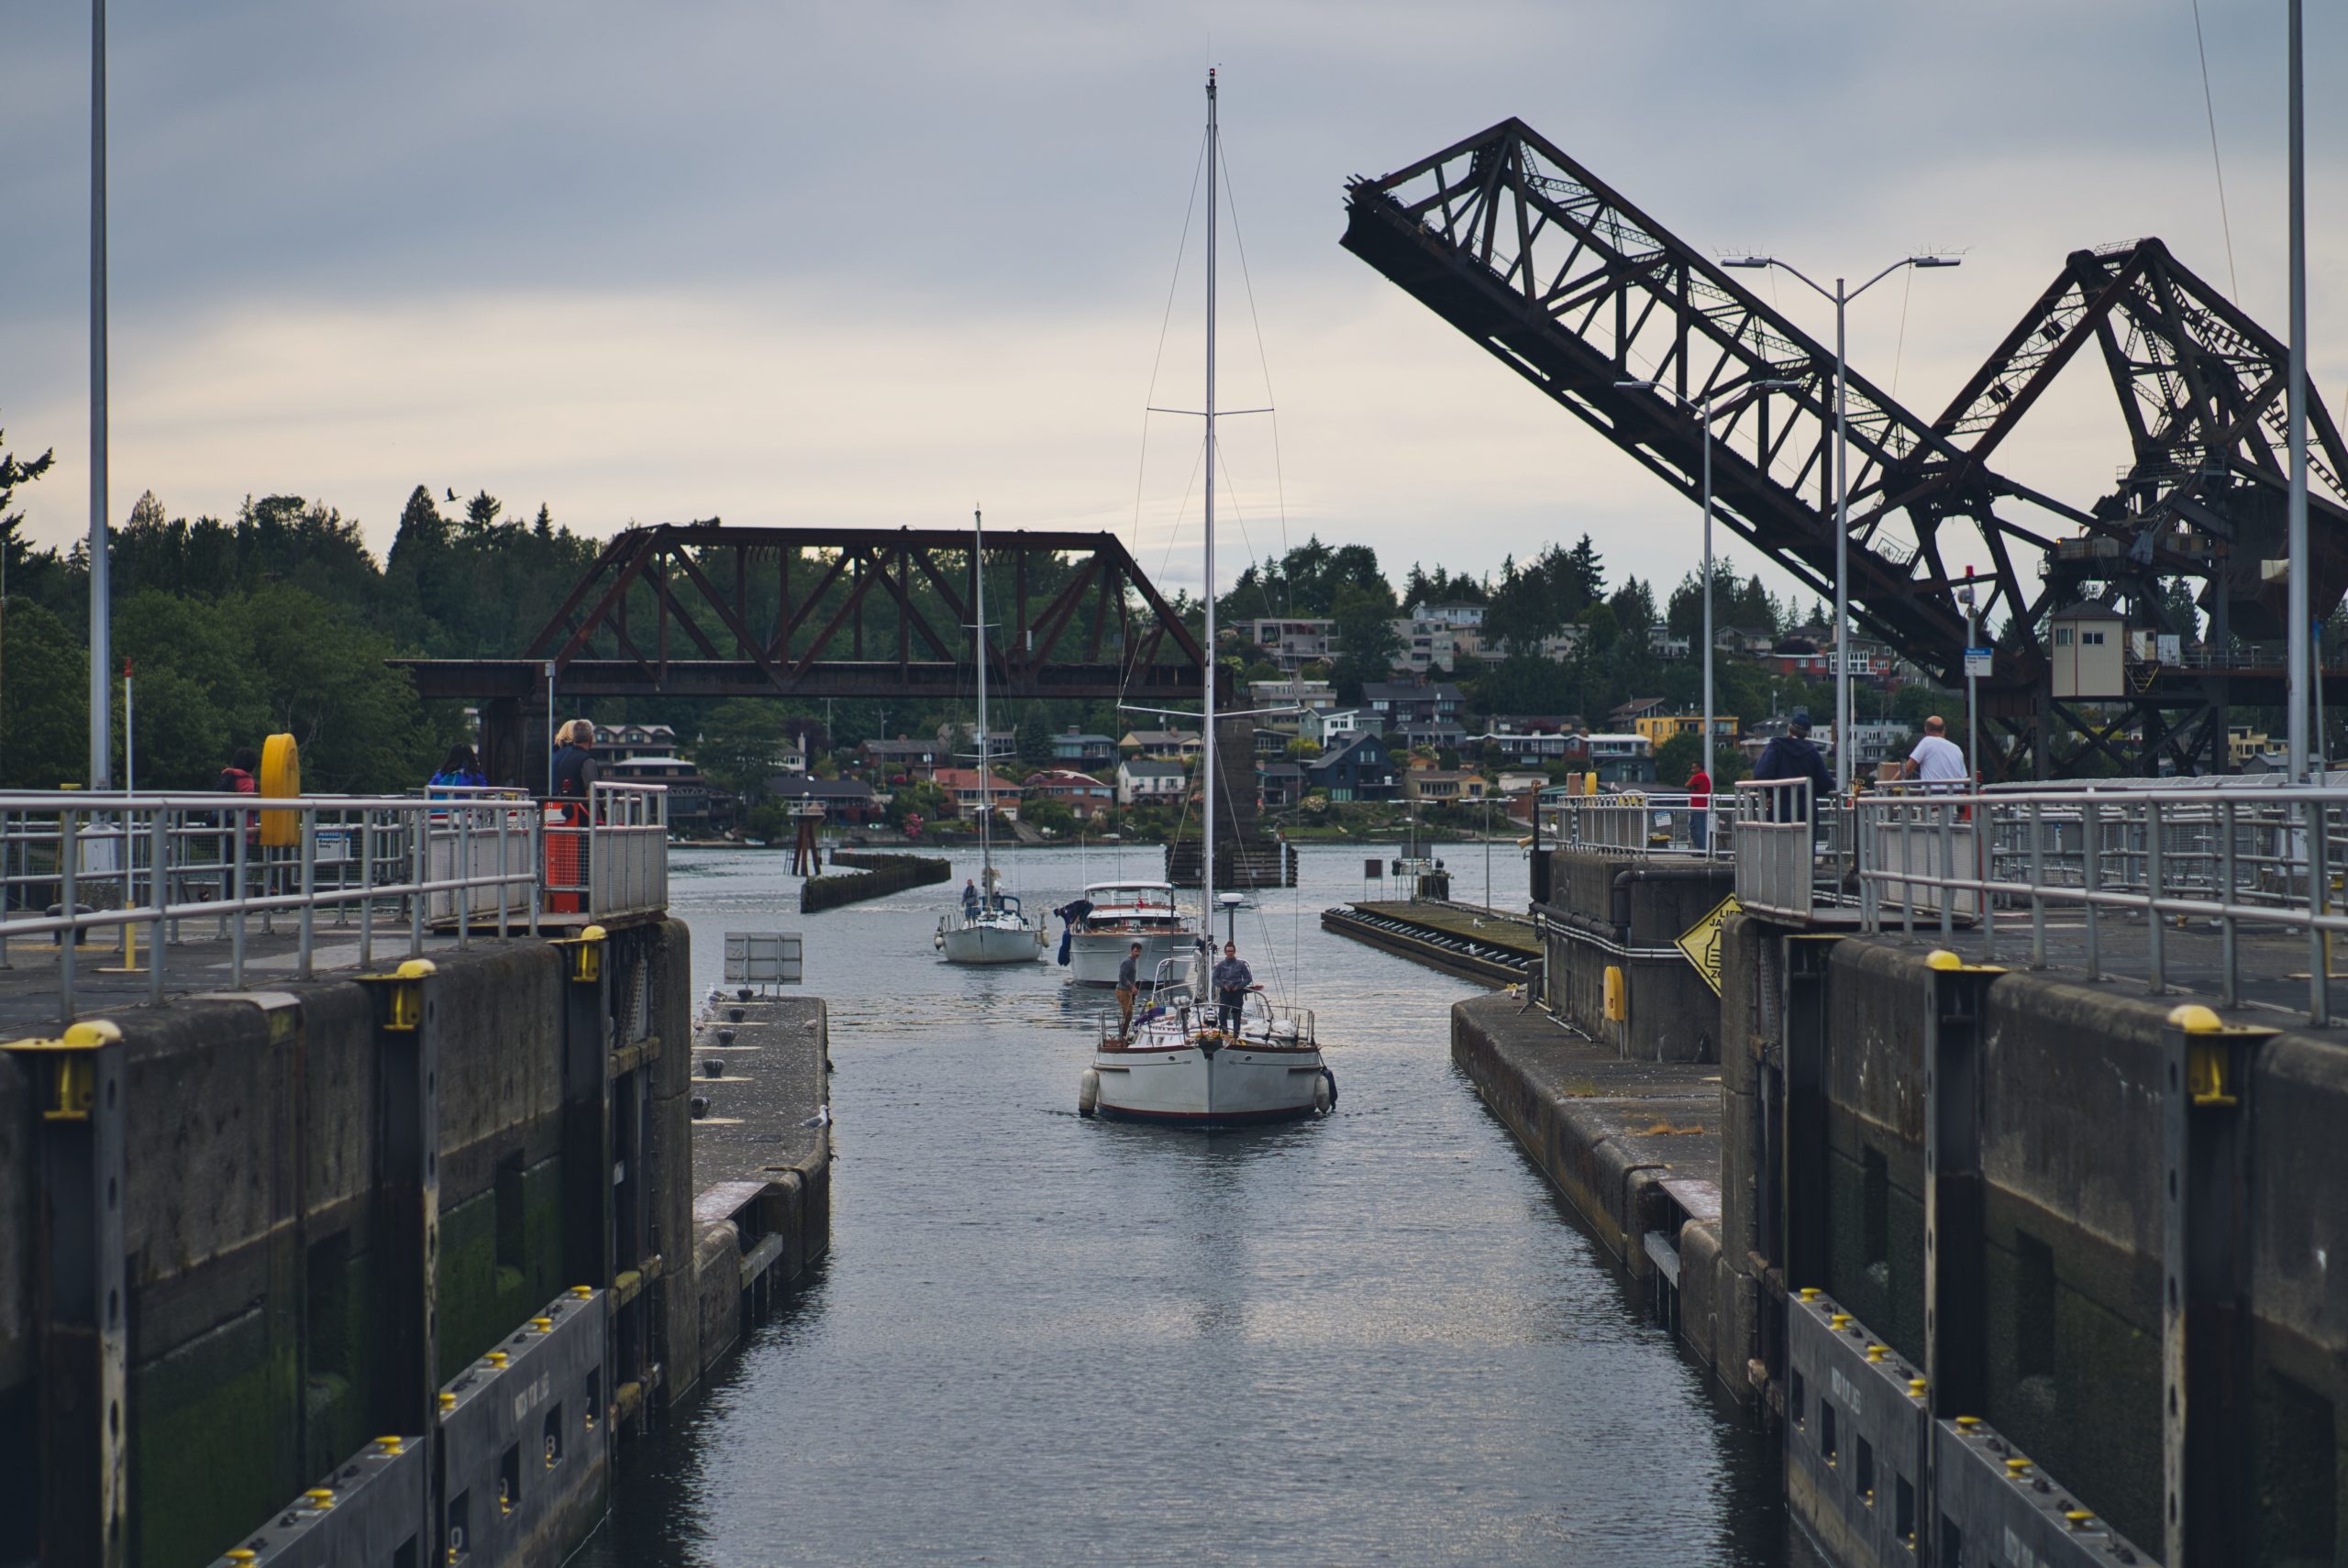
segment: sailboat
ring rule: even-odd
[[[1216,647],[1214,555],[1215,392],[1216,186],[1219,166],[1216,82],[1213,70],[1208,79],[1204,450],[1204,625],[1202,880],[1202,943],[1187,958],[1161,958],[1156,967],[1154,990],[1128,1030],[1113,1013],[1101,1018],[1092,1059],[1079,1081],[1080,1114],[1209,1127],[1290,1120],[1331,1111],[1336,1101],[1335,1080],[1318,1050],[1311,1010],[1271,1003],[1259,987],[1241,991],[1233,1005],[1210,991],[1214,913],[1220,906],[1233,926],[1242,895],[1215,893],[1216,698],[1213,650]]]
[[[992,773],[988,712],[988,659],[985,622],[982,514],[974,509],[974,657],[977,668],[978,758],[982,867],[975,896],[955,911],[940,918],[933,943],[949,964],[996,965],[1033,962],[1041,957],[1047,939],[1041,921],[1029,922],[1016,896],[1003,893],[991,857]]]

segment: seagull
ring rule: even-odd
[[[820,1108],[815,1115],[802,1123],[804,1127],[818,1128],[826,1126],[832,1121],[827,1104]]]

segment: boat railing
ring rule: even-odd
[[[1288,1051],[1317,1048],[1315,1013],[1310,1009],[1271,1002],[1262,992],[1249,992],[1242,1004],[1243,1011],[1238,1040],[1230,1043]],[[1170,1018],[1176,1021],[1180,1040],[1188,1042],[1202,1034],[1221,1032],[1221,1005],[1213,1001],[1200,1002],[1191,993],[1186,981],[1164,983],[1136,1008],[1133,1020],[1134,1029]],[[1097,1037],[1100,1044],[1131,1047],[1131,1038],[1121,1031],[1117,1012],[1105,1010],[1097,1019]]]

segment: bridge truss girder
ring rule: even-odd
[[[2008,768],[2031,756],[2044,772],[2053,709],[2040,629],[2046,613],[2094,585],[2149,608],[2164,580],[2198,579],[2215,641],[2258,631],[2279,592],[2241,552],[2264,547],[2280,479],[2282,346],[2151,239],[2108,253],[2080,252],[1940,419],[1926,422],[1847,368],[1851,599],[1855,621],[1946,684],[1961,680],[1966,620],[1956,564],[1988,566],[1976,585],[1982,624],[1999,631],[1994,674],[1983,684],[1984,707],[2009,733]],[[1692,500],[1704,465],[1700,418],[1666,392],[1616,383],[1654,380],[1695,401],[1747,388],[1711,425],[1714,508],[1725,524],[1822,596],[1832,594],[1834,554],[1834,354],[1518,120],[1510,119],[1379,180],[1351,182],[1345,245]],[[2054,377],[2091,340],[2100,345],[2135,446],[2119,491],[2082,509],[1999,474],[1988,461]],[[2348,452],[2312,391],[2316,609],[2327,613],[2348,583]],[[2196,679],[2128,700],[2135,707],[2209,706],[2209,681]]]
[[[978,669],[971,648],[976,560],[969,531],[743,527],[695,523],[632,528],[615,536],[519,659],[394,660],[412,673],[420,697],[482,703],[493,777],[515,776],[522,717],[553,700],[620,697],[880,699],[974,692]],[[1147,702],[1201,698],[1206,663],[1195,636],[1113,534],[1005,530],[986,536],[989,624],[982,641],[991,692],[1005,699],[1134,700]]]

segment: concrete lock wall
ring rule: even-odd
[[[1549,851],[1550,902],[1541,907],[1545,931],[1545,999],[1556,1015],[1633,1060],[1708,1062],[1720,1058],[1719,999],[1675,943],[1733,890],[1733,867],[1699,863],[1680,865],[1568,849]],[[1620,967],[1626,990],[1623,1019],[1611,1019],[1606,1007],[1606,971]]]
[[[236,999],[186,999],[113,1015],[123,1034],[129,1561],[161,1567],[207,1561],[247,1537],[395,1425],[391,1314],[421,1286],[397,1280],[382,1198],[386,1099],[378,993],[346,977]],[[563,1075],[568,958],[548,942],[484,943],[436,956],[437,1209],[437,1382],[460,1376],[573,1286],[605,1282],[567,1278]],[[642,1162],[649,1190],[645,1243],[658,1304],[650,1358],[689,1386],[702,1366],[692,1300],[688,933],[664,922],[608,938],[613,1063],[646,1066]],[[30,1294],[36,1121],[21,1064],[0,1056],[0,1556],[30,1547],[43,1457],[27,1451],[39,1430],[34,1305]],[[593,1480],[594,1507],[566,1506],[534,1520],[529,1540],[506,1561],[557,1561],[600,1507],[601,1463],[569,1472]],[[599,1358],[604,1302],[593,1303]]]
[[[0,1055],[0,1562],[30,1557],[37,1547],[39,1471],[35,1334],[32,1300],[33,1170],[30,1140],[33,1114],[29,1088],[18,1063]]]
[[[2158,1541],[2162,1529],[2163,1029],[2175,999],[2040,973],[2000,973],[1984,988],[1982,1085],[1984,1419],[2126,1537]],[[2329,1260],[2348,1235],[2348,1165],[2338,1156],[2339,1129],[2348,1125],[2348,1049],[2335,1039],[2282,1034],[2260,1049],[2250,1085],[2250,1331],[2256,1360],[2246,1447],[2265,1528],[2310,1551],[2333,1552],[2348,1503],[2348,1297]],[[1818,1283],[1904,1358],[1922,1357],[1924,1049],[1933,991],[1923,947],[1852,938],[1835,944],[1826,969],[1824,1278]],[[1747,991],[1758,983],[1749,934],[1728,970]],[[1747,1018],[1768,1010],[1758,998],[1739,1005]],[[1724,1097],[1738,1094],[1740,1075],[1724,1073]],[[1744,1222],[1743,1210],[1724,1202],[1724,1221]]]

